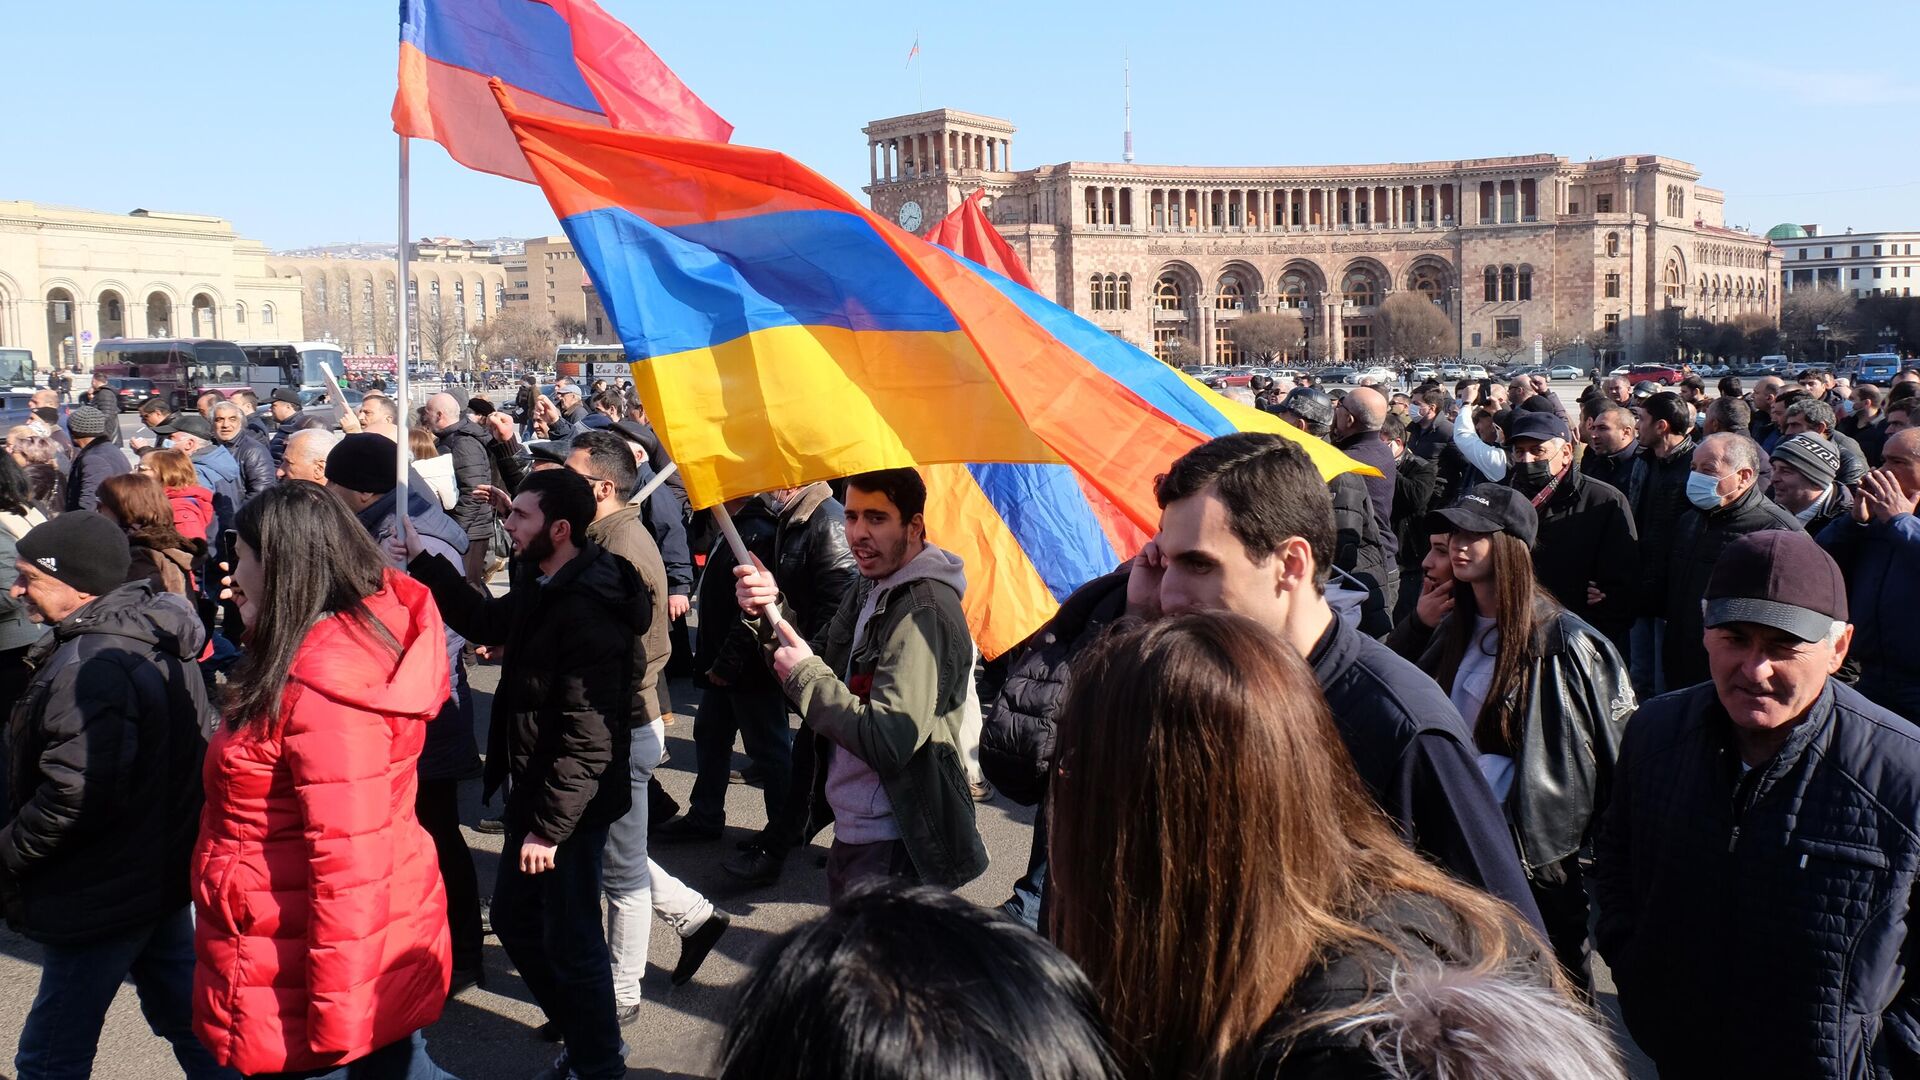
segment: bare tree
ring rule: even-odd
[[[1299,346],[1304,332],[1304,322],[1291,310],[1278,313],[1260,313],[1243,316],[1231,323],[1230,333],[1234,344],[1243,357],[1257,363],[1266,364],[1281,358]]]
[[[1585,341],[1585,333],[1568,325],[1556,323],[1541,334],[1542,356],[1548,362],[1552,362],[1563,354],[1567,354],[1584,345]]]
[[[436,301],[430,301],[424,309],[419,312],[416,332],[422,358],[431,357],[444,365],[451,361],[458,350],[464,331],[448,308]]]
[[[1855,336],[1851,318],[1857,301],[1850,293],[1837,287],[1823,285],[1814,289],[1798,288],[1787,293],[1781,304],[1781,332],[1786,339],[1801,356],[1819,354],[1827,342],[1851,342]]]
[[[549,367],[553,360],[559,339],[558,332],[553,320],[544,313],[526,309],[516,309],[503,312],[489,319],[479,337],[480,355],[489,362],[511,358],[518,359],[526,366]]]
[[[1742,346],[1747,356],[1753,357],[1778,353],[1782,338],[1779,328],[1771,317],[1755,312],[1736,316],[1732,323],[1743,334]]]
[[[584,319],[577,319],[570,317],[560,317],[555,320],[555,328],[561,342],[568,342],[586,339],[588,326]]]
[[[1207,362],[1205,353],[1198,347],[1181,338],[1175,338],[1166,343],[1165,350],[1165,362],[1174,367],[1183,367]]]
[[[1497,335],[1489,349],[1502,365],[1510,365],[1522,352],[1531,350],[1531,342],[1518,335],[1503,338]]]
[[[1383,331],[1382,337],[1389,354],[1404,359],[1414,359],[1443,355],[1455,337],[1451,320],[1443,309],[1420,292],[1402,291],[1390,295],[1379,307],[1376,318]]]

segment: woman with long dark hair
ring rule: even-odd
[[[0,454],[0,717],[10,716],[13,705],[29,682],[32,672],[26,661],[26,654],[45,632],[45,627],[32,621],[24,603],[11,594],[16,578],[17,542],[31,529],[47,520],[46,515],[31,499],[27,474],[10,455]],[[0,791],[5,787],[4,779],[0,779]]]
[[[1613,767],[1627,720],[1636,706],[1627,668],[1610,641],[1565,609],[1535,579],[1530,549],[1537,529],[1537,515],[1528,498],[1509,486],[1486,485],[1454,505],[1434,513],[1433,531],[1448,530],[1453,608],[1430,632],[1417,615],[1388,641],[1445,688],[1474,735],[1483,771],[1504,808],[1556,956],[1583,993],[1591,988],[1588,903],[1578,858],[1609,798]]]
[[[197,576],[203,568],[208,545],[203,539],[183,537],[176,526],[174,511],[161,484],[146,472],[118,474],[103,481],[99,490],[98,511],[111,519],[127,533],[132,557],[128,580],[150,580],[156,589],[185,597],[191,602],[197,594]]]
[[[1051,815],[1051,929],[1055,942],[1086,971],[1099,995],[1125,1075],[1136,1078],[1380,1076],[1395,1055],[1417,1075],[1611,1077],[1606,1041],[1570,999],[1532,932],[1510,907],[1448,876],[1406,846],[1363,789],[1306,663],[1270,631],[1241,616],[1209,613],[1169,619],[1109,638],[1076,665],[1063,710]],[[1482,1061],[1472,1039],[1446,1040],[1379,1017],[1393,992],[1421,978],[1532,1003],[1532,1020],[1552,1038],[1498,1037],[1493,1044],[1514,1047],[1507,1062]],[[1594,1061],[1556,1073],[1548,1071],[1596,1046]]]
[[[443,1011],[451,969],[445,898],[432,841],[415,818],[416,759],[448,688],[448,670],[442,622],[427,588],[387,566],[380,550],[340,501],[320,486],[295,481],[266,490],[240,509],[233,591],[247,627],[246,650],[227,687],[223,723],[209,746],[204,773],[206,800],[193,866],[196,925],[195,1029],[218,1062],[250,1075],[440,1077],[418,1033]]]

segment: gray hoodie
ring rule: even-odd
[[[825,794],[834,815],[835,839],[846,843],[863,844],[894,840],[900,836],[883,783],[874,769],[846,748],[834,744],[829,757]],[[962,559],[930,543],[915,557],[891,575],[876,582],[867,595],[856,617],[852,651],[856,654],[863,643],[867,627],[882,594],[908,582],[925,579],[946,583],[964,598],[966,583]],[[844,679],[850,674],[844,671],[837,673]]]

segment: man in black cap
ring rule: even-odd
[[[1391,603],[1386,590],[1399,571],[1383,539],[1391,526],[1381,520],[1364,478],[1348,471],[1327,483],[1333,500],[1336,544],[1331,565],[1353,576],[1366,587],[1368,595],[1363,607],[1360,626],[1361,632],[1377,637],[1391,630]],[[1322,440],[1329,439],[1334,415],[1332,398],[1317,388],[1295,387],[1275,412],[1285,421]],[[1391,486],[1387,490],[1389,519],[1391,512]]]
[[[1909,984],[1916,876],[1920,863],[1920,730],[1833,678],[1852,642],[1846,586],[1838,567],[1802,530],[1755,533],[1732,543],[1715,566],[1705,596],[1705,643],[1712,680],[1646,703],[1632,719],[1615,770],[1615,793],[1595,841],[1596,942],[1613,972],[1626,1025],[1663,1076],[1837,1078],[1920,1076],[1920,984]]]
[[[107,477],[132,471],[132,466],[125,453],[110,440],[108,433],[110,418],[90,405],[82,405],[68,414],[68,431],[76,448],[69,471],[65,510],[93,510],[97,507],[99,486]]]
[[[88,1075],[104,1018],[123,980],[131,977],[151,1030],[166,1039],[188,1077],[226,1077],[191,1030],[191,991],[195,961],[188,878],[202,800],[201,765],[212,716],[194,660],[207,638],[190,605],[143,580],[126,585],[130,550],[123,530],[108,518],[82,509],[40,524],[19,540],[13,596],[23,599],[31,618],[52,628],[28,656],[34,675],[11,716],[12,783],[6,824],[0,827],[0,895],[10,924],[42,945],[40,986],[20,1034],[17,1064],[22,1077]]]
[[[1628,648],[1634,603],[1632,592],[1639,570],[1638,537],[1626,498],[1616,489],[1575,469],[1572,437],[1565,420],[1549,412],[1520,409],[1509,428],[1509,485],[1529,501],[1538,515],[1538,543],[1533,552],[1536,580],[1564,606],[1610,640],[1624,657]]]
[[[268,408],[272,419],[277,426],[270,440],[270,447],[276,467],[284,461],[286,439],[296,430],[295,424],[301,417],[301,402],[298,392],[288,387],[277,387],[271,392]]]
[[[1850,515],[1853,502],[1850,491],[1835,481],[1842,467],[1841,457],[1831,442],[1816,434],[1797,434],[1786,437],[1777,444],[1771,454],[1772,473],[1768,491],[1774,501],[1797,518],[1809,535],[1816,536],[1829,524]]]
[[[215,533],[206,537],[212,543],[218,532],[231,527],[243,498],[240,466],[229,450],[218,443],[213,426],[197,412],[182,412],[176,414],[155,431],[164,438],[164,446],[184,452],[189,456],[201,485],[213,493],[216,513]]]

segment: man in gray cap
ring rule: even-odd
[[[1612,970],[1626,1027],[1664,1076],[1838,1078],[1920,1075],[1920,982],[1909,983],[1916,876],[1920,871],[1920,730],[1834,678],[1853,641],[1846,584],[1836,563],[1802,530],[1753,533],[1729,545],[1715,566],[1702,604],[1710,681],[1645,702],[1630,722],[1614,771],[1614,793],[1595,843],[1596,942]]]
[[[1332,566],[1352,576],[1368,590],[1358,629],[1376,638],[1392,630],[1392,599],[1387,590],[1397,578],[1398,568],[1384,538],[1392,534],[1380,520],[1364,478],[1350,471],[1335,477],[1328,485],[1333,501],[1336,541]],[[1295,387],[1275,411],[1282,420],[1322,440],[1329,439],[1334,418],[1332,398],[1317,388]]]
[[[131,471],[132,466],[125,453],[112,442],[108,434],[111,418],[91,405],[82,405],[68,414],[68,431],[76,448],[69,471],[65,510],[94,510],[98,502],[98,488],[107,477]]]
[[[1771,453],[1772,472],[1770,494],[1774,502],[1795,515],[1810,535],[1817,536],[1829,524],[1851,514],[1853,500],[1847,488],[1836,482],[1843,461],[1833,444],[1820,435],[1808,433],[1789,436],[1778,443]]]

